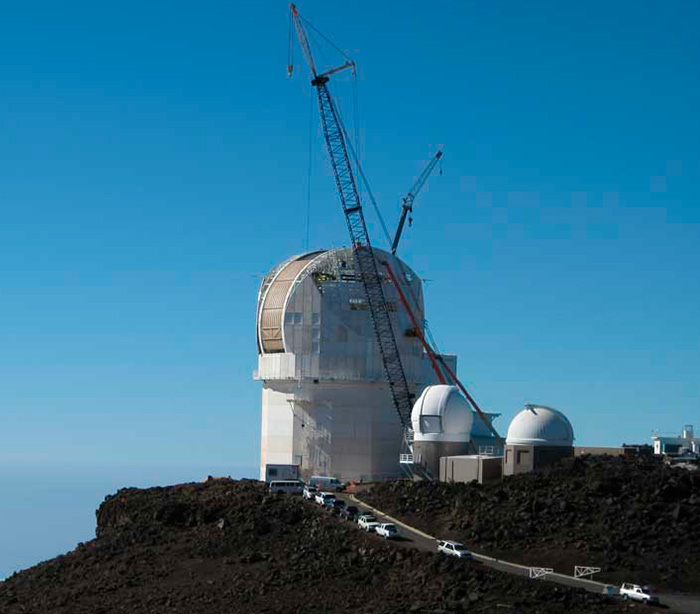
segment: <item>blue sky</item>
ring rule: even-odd
[[[305,248],[309,143],[311,137],[310,247],[341,246],[346,232],[313,110],[314,101],[297,45],[295,79],[287,81],[287,3],[86,3],[24,2],[0,8],[0,203],[0,413],[0,466],[16,475],[33,463],[123,467],[227,467],[238,475],[257,465],[260,385],[250,377],[256,364],[254,325],[256,292],[262,274],[279,261]],[[700,419],[700,283],[700,83],[699,4],[692,2],[533,2],[353,3],[352,7],[315,0],[298,4],[303,14],[358,61],[358,149],[389,227],[398,219],[399,201],[437,147],[444,147],[443,175],[434,175],[416,203],[415,225],[405,233],[400,254],[425,278],[429,323],[442,350],[459,354],[459,373],[485,409],[502,412],[501,431],[525,400],[553,405],[570,415],[580,444],[603,445],[648,441],[651,429],[673,431]],[[353,91],[345,77],[338,77],[335,91],[350,123]],[[370,211],[374,240],[382,246],[381,233]],[[119,482],[116,468],[104,488]]]

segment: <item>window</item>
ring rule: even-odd
[[[422,433],[438,433],[442,432],[441,420],[441,416],[421,416],[420,420],[421,430]]]
[[[273,477],[278,475],[278,472],[276,468],[270,468],[269,471],[269,476]]]
[[[517,464],[521,464],[524,462],[528,462],[529,460],[529,451],[518,451],[517,454]]]
[[[285,312],[285,324],[302,324],[302,314],[293,312]]]

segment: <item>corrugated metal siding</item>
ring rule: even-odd
[[[299,273],[310,261],[317,257],[319,252],[314,252],[303,256],[287,264],[279,273],[267,291],[262,308],[259,323],[263,353],[276,353],[285,351],[282,330],[284,305],[291,286]]]

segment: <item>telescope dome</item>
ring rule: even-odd
[[[425,388],[413,407],[411,418],[415,441],[440,441],[469,442],[474,418],[473,411],[456,386],[442,385],[433,385]]]
[[[563,413],[553,408],[534,404],[526,404],[524,409],[516,415],[509,426],[506,439],[506,445],[564,446],[573,446],[574,432],[570,422]]]

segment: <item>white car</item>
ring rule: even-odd
[[[314,500],[316,495],[318,491],[316,487],[310,485],[306,485],[304,488],[302,495],[304,499],[309,500]]]
[[[332,493],[324,492],[317,492],[314,499],[316,503],[322,506],[328,505],[330,501],[336,499]]]
[[[450,556],[455,556],[459,558],[471,558],[471,552],[466,549],[463,545],[457,542],[446,540],[437,540],[437,552],[440,552]]]
[[[620,595],[623,599],[629,599],[646,603],[658,604],[659,602],[658,598],[652,594],[648,588],[638,585],[630,583],[623,583],[619,591]]]
[[[367,532],[372,532],[381,524],[377,521],[376,517],[370,514],[366,514],[361,516],[358,522],[360,528],[364,529]]]
[[[395,524],[391,523],[383,523],[385,524],[380,524],[375,528],[375,532],[386,540],[387,539],[395,539],[399,537],[399,533],[398,529]]]

